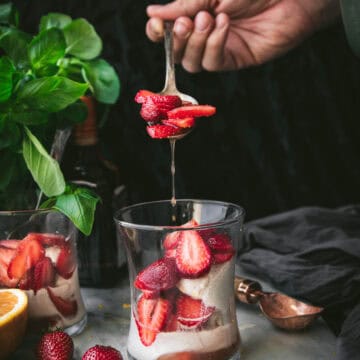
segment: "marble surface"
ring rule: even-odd
[[[335,359],[335,338],[326,325],[321,319],[317,319],[310,327],[304,330],[295,332],[288,332],[275,328],[263,315],[257,305],[248,305],[237,302],[237,318],[242,341],[241,354],[241,360],[328,360]],[[120,350],[126,360],[126,345],[130,315],[129,292],[129,284],[126,272],[125,271],[116,288],[106,289],[83,288],[82,293],[88,313],[88,324],[81,334],[73,337],[75,346],[74,360],[80,360],[83,353],[90,347],[97,344],[110,345]],[[28,335],[19,351],[12,356],[11,360],[34,360],[33,349],[37,338],[33,335]],[[266,284],[262,283],[264,290],[271,290]]]

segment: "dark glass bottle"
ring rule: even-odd
[[[100,196],[101,200],[98,204],[96,209],[93,229],[90,235],[86,236],[79,232],[77,244],[79,263],[79,277],[81,286],[100,287],[110,287],[116,283],[119,268],[118,259],[118,250],[116,231],[113,219],[113,208],[114,190],[121,185],[118,168],[105,159],[102,155],[98,137],[95,102],[93,98],[87,97],[83,99],[88,108],[88,116],[84,122],[74,127],[69,145],[66,149],[63,164],[64,175],[67,181],[90,188]]]

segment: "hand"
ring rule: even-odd
[[[174,20],[174,49],[175,61],[182,64],[188,72],[232,70],[260,64],[283,54],[297,45],[308,36],[317,30],[335,20],[340,14],[338,0],[177,0],[165,5],[148,5],[147,12],[150,18],[146,27],[147,36],[153,41],[161,41],[163,37],[163,20]]]

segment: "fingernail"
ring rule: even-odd
[[[159,35],[159,36],[163,34],[163,26],[162,21],[159,20],[154,18],[153,20],[152,18],[150,22],[151,30],[154,34]]]
[[[216,18],[216,27],[219,29],[226,28],[229,24],[228,19],[226,15],[221,13]]]
[[[188,26],[181,22],[176,22],[174,25],[174,31],[179,37],[183,37],[184,38],[188,36],[190,32]]]
[[[200,17],[196,19],[195,23],[195,27],[197,31],[202,32],[206,31],[209,27],[209,21],[207,21],[207,19],[203,17]]]

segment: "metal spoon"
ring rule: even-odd
[[[165,95],[176,95],[180,97],[182,101],[186,101],[194,104],[198,104],[197,100],[189,95],[183,93],[178,90],[176,85],[175,70],[173,48],[173,22],[167,20],[164,25],[164,43],[165,51],[166,69],[165,84],[163,90],[158,94]],[[191,132],[192,128],[188,128],[183,133],[169,137],[169,139],[175,139],[175,140],[183,138],[186,135]]]
[[[289,330],[297,330],[305,328],[315,320],[323,310],[323,308],[304,303],[286,295],[274,292],[263,292],[260,284],[255,281],[238,277],[235,277],[234,285],[237,298],[242,302],[250,304],[254,304],[258,302],[261,310],[266,317],[275,325],[281,328]]]

